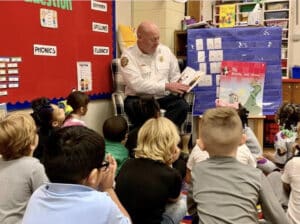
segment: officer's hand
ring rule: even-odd
[[[181,83],[175,82],[171,83],[166,83],[165,85],[165,89],[172,92],[182,94],[186,92],[189,88],[189,86]]]

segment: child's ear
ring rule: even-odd
[[[81,106],[79,110],[80,114],[84,115],[86,112],[85,106],[84,108],[82,105],[82,108]]]
[[[34,136],[34,141],[31,143],[29,147],[30,147],[30,150],[33,154],[33,152],[36,148],[38,144],[39,140],[39,136],[36,134],[35,138]]]
[[[201,137],[199,138],[198,138],[196,142],[197,142],[197,145],[201,148],[199,149],[205,150],[205,143],[204,145],[203,141]]]
[[[52,121],[52,127],[58,127],[59,126],[59,122],[56,120],[54,121]]]
[[[85,185],[86,185],[93,188],[97,188],[97,186],[99,183],[99,170],[95,168],[89,173],[89,176],[87,178]]]
[[[128,131],[125,135],[124,139],[121,141],[121,144],[125,145],[128,139],[128,133],[129,135]]]
[[[247,138],[246,134],[242,134],[242,136],[241,140],[240,145],[242,145],[246,143]]]

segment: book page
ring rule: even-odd
[[[201,76],[205,75],[203,71],[196,71],[192,68],[187,66],[181,74],[180,79],[179,77],[178,82],[187,85],[191,86],[190,87],[187,92],[190,92],[198,83],[201,79]]]

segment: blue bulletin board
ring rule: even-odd
[[[201,115],[206,109],[215,107],[215,102],[217,95],[217,78],[220,73],[220,67],[221,61],[234,61],[257,62],[262,62],[266,63],[266,70],[263,95],[263,115],[274,115],[282,100],[282,84],[281,61],[281,47],[282,29],[279,27],[261,27],[259,28],[224,28],[188,29],[187,42],[187,65],[197,70],[203,70],[206,74],[211,76],[211,83],[205,86],[197,86],[194,90],[195,96],[194,111],[194,115]]]

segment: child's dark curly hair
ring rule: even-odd
[[[280,126],[285,129],[291,130],[297,126],[298,121],[300,121],[300,105],[296,104],[288,103],[283,103],[278,109],[275,115],[275,120],[279,125]]]
[[[44,98],[46,97],[42,97],[40,98],[35,99],[31,102],[31,106],[33,111],[31,114],[37,126],[40,130],[44,130],[51,129],[52,127],[52,123],[53,109],[49,100],[50,99]]]

